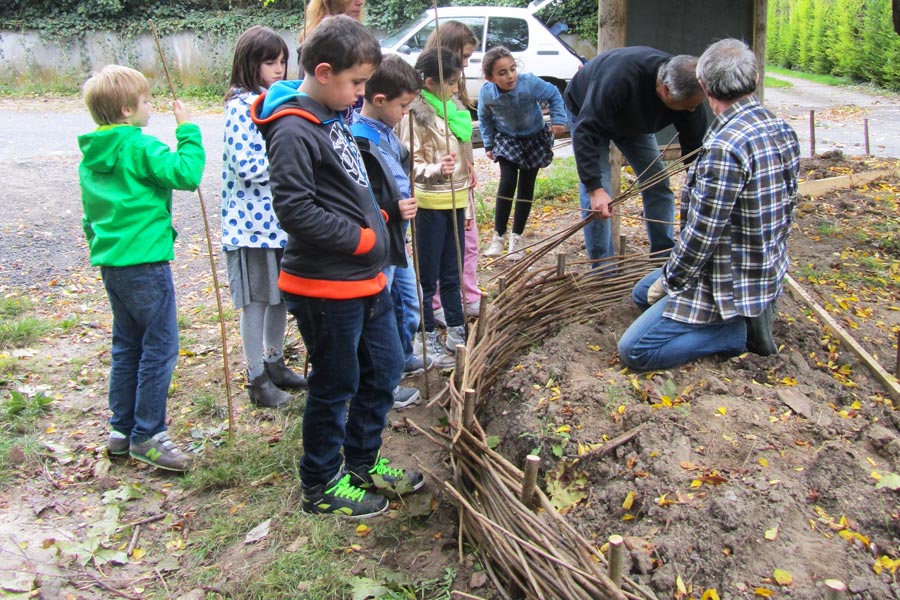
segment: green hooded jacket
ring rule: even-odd
[[[84,214],[82,223],[90,248],[91,264],[95,266],[131,266],[172,260],[174,256],[173,242],[177,234],[172,226],[172,189],[193,190],[199,186],[206,161],[199,126],[185,122],[176,128],[177,148],[175,152],[157,138],[144,134],[140,128],[129,125],[102,126],[77,138],[83,157],[79,170]]]

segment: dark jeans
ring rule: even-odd
[[[516,200],[512,231],[519,236],[523,233],[532,207],[536,180],[539,169],[520,169],[516,164],[500,157],[498,161],[500,168],[500,180],[498,186],[495,213],[495,231],[501,236],[506,233],[514,195]]]
[[[453,227],[457,227],[460,250],[465,253],[465,209],[457,209],[454,220],[454,210],[435,210],[419,208],[416,219],[420,277],[423,294],[424,321],[425,331],[433,331],[435,326],[432,301],[439,284],[441,305],[444,310],[447,327],[459,326],[464,324],[457,257],[456,236],[453,232]]]
[[[123,267],[101,267],[101,274],[113,314],[111,365],[109,383],[109,407],[112,413],[110,424],[113,429],[129,437],[132,444],[139,444],[166,429],[166,405],[168,391],[178,354],[178,336],[175,292],[169,263],[155,263]]]
[[[312,367],[308,380],[309,386],[303,421],[303,456],[300,462],[300,476],[304,488],[327,483],[337,474],[343,459],[348,469],[373,466],[382,444],[382,432],[386,424],[386,417],[393,404],[393,391],[400,381],[404,364],[396,321],[389,291],[385,288],[376,296],[347,300],[329,300],[285,294],[287,308],[296,318]]]

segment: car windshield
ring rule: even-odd
[[[425,11],[414,19],[410,21],[394,32],[389,34],[380,40],[381,46],[389,48],[393,46],[401,40],[405,38],[417,28],[421,20],[427,15],[428,11]]]

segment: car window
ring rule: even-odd
[[[485,19],[482,17],[458,17],[451,19],[440,18],[441,22],[451,20],[460,22],[468,26],[474,33],[478,42],[478,46],[475,52],[481,52],[483,47],[484,23]],[[407,40],[406,44],[409,48],[411,52],[420,52],[424,50],[426,43],[434,28],[434,21],[432,20],[427,23],[412,36]]]
[[[491,17],[488,22],[487,45],[486,50],[496,46],[502,45],[507,47],[512,52],[522,52],[527,50],[529,41],[529,36],[528,23],[523,19],[504,17]]]

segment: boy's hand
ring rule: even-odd
[[[565,131],[565,127],[562,125],[551,125],[550,128],[551,132],[555,138],[559,138],[563,135]]]
[[[470,232],[474,224],[474,219],[466,219],[465,222],[465,230]]]
[[[471,187],[476,187],[478,182],[477,172],[476,172],[474,163],[467,163],[469,174],[470,174],[469,181]]]
[[[494,155],[492,150],[489,150],[485,152],[485,156],[492,161],[494,161]]]
[[[444,177],[450,177],[454,173],[456,164],[456,153],[450,153],[442,158],[441,163],[441,172]]]
[[[176,119],[177,124],[179,125],[183,123],[190,122],[191,118],[190,112],[186,105],[179,100],[175,100],[174,103],[173,108]]]
[[[415,197],[409,198],[398,201],[399,210],[402,218],[407,221],[414,219],[417,213],[417,201]]]

